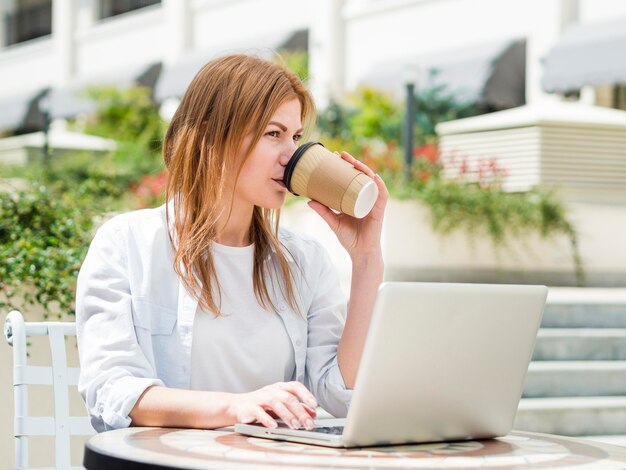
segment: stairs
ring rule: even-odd
[[[562,288],[551,288],[543,320],[525,383],[523,395],[515,421],[514,429],[588,438],[626,446],[626,289]]]

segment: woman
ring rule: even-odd
[[[77,280],[77,331],[81,368],[79,387],[96,430],[101,431],[130,425],[210,428],[255,421],[274,428],[278,417],[291,427],[312,428],[317,402],[336,416],[346,416],[378,286],[382,280],[383,268],[380,240],[383,215],[388,195],[382,180],[368,168],[344,152],[341,157],[375,179],[380,194],[373,211],[361,221],[335,212],[316,202],[308,202],[336,234],[352,261],[352,282],[349,306],[344,326],[346,304],[340,292],[337,276],[325,251],[315,240],[278,228],[278,214],[288,192],[282,180],[284,168],[302,136],[303,124],[313,120],[313,102],[308,92],[292,73],[271,62],[245,55],[230,55],[209,62],[190,83],[164,139],[164,157],[169,173],[166,206],[119,215],[106,222],[96,233]]]

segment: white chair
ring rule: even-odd
[[[55,470],[70,470],[70,436],[87,435],[96,434],[86,416],[80,417],[70,416],[68,386],[78,384],[79,368],[71,368],[67,366],[65,336],[76,336],[75,322],[25,322],[21,312],[13,311],[6,316],[4,331],[7,341],[13,348],[14,420],[15,452],[15,469],[26,470],[28,466],[28,436],[55,436]],[[52,385],[54,397],[54,416],[36,417],[28,416],[28,385]],[[31,336],[49,336],[52,363],[51,367],[27,365],[27,356],[26,339]]]

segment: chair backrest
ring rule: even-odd
[[[65,336],[76,336],[75,322],[25,322],[21,312],[13,311],[6,316],[4,331],[7,342],[13,347],[14,423],[15,449],[15,469],[26,470],[28,466],[28,436],[55,436],[55,470],[70,470],[70,436],[96,434],[86,416],[77,417],[69,415],[69,398],[68,387],[78,384],[79,368],[68,367],[65,344]],[[28,416],[28,385],[52,385],[54,397],[54,416]],[[48,336],[52,360],[51,367],[27,365],[27,338],[31,336]]]

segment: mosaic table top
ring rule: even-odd
[[[626,469],[626,447],[553,435],[514,431],[502,438],[472,441],[348,449],[337,449],[244,436],[233,432],[231,427],[212,431],[206,430],[152,428],[130,428],[106,432],[93,436],[86,445],[84,466],[89,470],[111,469],[123,462],[132,462],[137,464],[131,468],[212,469],[230,469],[234,470],[253,469],[299,468],[314,469],[330,468],[341,469],[435,468],[458,469],[478,468],[493,469],[592,469],[596,470]]]

